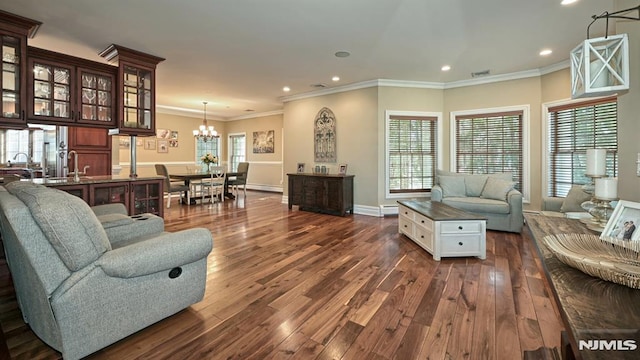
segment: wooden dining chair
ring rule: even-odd
[[[207,196],[210,196],[210,203],[217,201],[213,199],[222,199],[224,195],[224,190],[226,172],[223,166],[214,166],[209,169],[211,176],[208,178],[202,179],[201,186],[204,193],[206,189]]]

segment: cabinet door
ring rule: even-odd
[[[122,118],[120,128],[131,131],[123,131],[123,133],[146,134],[155,134],[155,94],[154,96],[155,81],[154,70],[139,66],[129,65],[131,64],[121,64],[122,78],[123,82],[121,88],[123,94],[121,99],[123,100]]]
[[[132,207],[129,212],[133,215],[145,213],[151,213],[163,217],[162,196],[163,196],[162,187],[162,180],[157,181],[143,182],[136,181],[131,183],[131,203]]]
[[[289,204],[294,205],[300,205],[303,200],[303,191],[304,193],[303,185],[303,181],[304,181],[303,177],[297,176],[293,176],[289,175],[289,192],[288,196],[290,197]]]
[[[114,74],[105,73],[85,68],[78,68],[77,73],[78,82],[77,87],[78,98],[77,111],[79,115],[77,122],[87,124],[105,126],[105,125],[116,126],[115,117],[115,98],[115,85],[116,83]]]
[[[303,194],[304,200],[302,206],[314,209],[321,209],[325,208],[326,200],[325,183],[323,179],[314,177],[307,177],[302,181],[304,181],[303,188]]]
[[[26,91],[26,37],[16,35],[0,30],[0,43],[2,51],[2,66],[0,94],[2,97],[2,102],[0,114],[0,121],[4,124],[15,124],[26,125],[25,104],[27,96]]]
[[[122,203],[129,209],[129,198],[128,194],[129,186],[127,181],[122,183],[114,183],[92,184],[90,186],[90,200],[89,204],[93,206],[114,203]]]
[[[344,214],[345,211],[344,206],[343,187],[343,183],[342,179],[338,178],[331,178],[325,180],[326,194],[326,209],[329,211],[341,214]]]
[[[28,90],[29,96],[28,117],[36,121],[61,123],[66,122],[73,123],[77,115],[72,108],[75,103],[75,90],[73,86],[75,78],[74,67],[59,63],[37,58],[29,58],[29,64],[30,74],[29,79]]]
[[[102,175],[111,175],[112,157],[111,146],[112,142],[107,129],[95,128],[91,128],[69,127],[68,134],[69,150],[75,150],[78,154],[79,170],[83,171],[84,166],[88,165],[87,175],[91,176]],[[75,167],[73,158],[68,161],[69,171],[73,171]]]

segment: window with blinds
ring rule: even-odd
[[[235,172],[237,169],[239,163],[246,161],[246,142],[244,134],[229,135],[229,167],[230,171]]]
[[[500,172],[511,172],[516,183],[515,188],[522,192],[523,177],[523,111],[518,110],[500,113],[460,115],[455,116],[456,154],[456,172],[472,174],[488,174]]]
[[[411,116],[389,115],[387,126],[387,145],[389,193],[429,192],[433,186],[437,161],[436,151],[437,147],[437,116]]]
[[[584,184],[590,182],[589,178],[585,176],[586,166],[586,150],[590,148],[599,148],[607,150],[606,165],[606,173],[610,176],[617,176],[618,161],[617,146],[617,97],[594,100],[548,108],[549,144],[548,154],[549,170],[549,183],[548,196],[565,197],[573,184]]]

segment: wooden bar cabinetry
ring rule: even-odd
[[[81,178],[80,182],[73,182],[71,178],[67,179],[35,179],[34,182],[65,191],[81,198],[91,206],[115,203],[123,203],[128,210],[129,215],[135,215],[145,213],[151,213],[163,217],[164,213],[163,200],[163,191],[164,177],[154,177],[131,179],[119,179],[108,176],[94,176],[92,177]]]
[[[288,174],[288,206],[291,210],[293,205],[298,205],[301,210],[317,212],[343,216],[349,213],[353,214],[353,183],[354,175],[337,175],[298,173]]]

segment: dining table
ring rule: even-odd
[[[208,178],[212,175],[208,172],[196,171],[198,172],[178,173],[170,173],[168,177],[172,180],[179,180],[184,181],[185,186],[190,187],[191,180],[196,180]],[[235,172],[225,172],[224,197],[227,198],[234,199],[235,197],[228,189],[228,179],[241,175],[241,173]],[[195,204],[196,199],[191,197],[191,204]],[[187,198],[185,193],[185,198]]]

